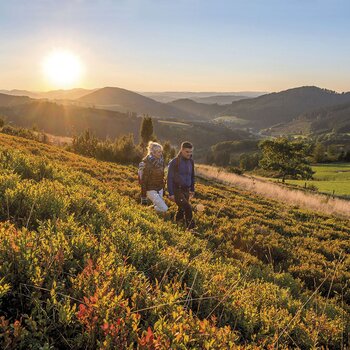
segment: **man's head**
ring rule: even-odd
[[[181,156],[185,158],[186,159],[190,159],[192,156],[193,150],[193,146],[191,142],[185,141],[186,142],[182,142],[180,152]]]

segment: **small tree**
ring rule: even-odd
[[[344,161],[349,162],[350,162],[350,151],[347,151],[344,156]]]
[[[329,161],[333,162],[338,160],[339,152],[340,154],[338,147],[336,145],[332,144],[327,147],[327,157]]]
[[[114,144],[115,150],[115,161],[120,162],[126,164],[140,161],[142,156],[141,151],[138,146],[137,147],[134,143],[134,139],[132,134],[127,134],[129,135],[124,135],[116,139]]]
[[[262,151],[262,158],[259,163],[263,169],[277,171],[283,182],[288,175],[293,178],[312,179],[313,172],[306,158],[306,149],[304,144],[300,142],[291,142],[284,138],[280,138],[275,140],[265,140],[260,143],[259,146]]]
[[[154,139],[155,139],[155,137],[153,133],[153,123],[152,118],[147,115],[143,117],[143,118],[140,131],[141,145],[144,150],[148,143],[148,142]]]
[[[73,151],[80,154],[88,156],[92,156],[92,157],[96,155],[96,150],[98,145],[98,141],[96,137],[92,134],[90,130],[87,130],[78,136],[73,137],[72,147]]]
[[[260,158],[261,160],[261,155],[260,153],[256,153],[250,154],[245,153],[241,155],[239,161],[239,165],[241,169],[249,171],[253,170],[258,167],[259,163]]]
[[[171,159],[175,157],[175,152],[176,154],[175,148],[172,147],[169,141],[166,141],[163,146],[163,151],[164,159],[165,163],[168,163]]]
[[[5,121],[3,117],[0,116],[0,128],[1,128],[5,125]]]
[[[312,155],[313,157],[313,161],[317,163],[323,162],[326,160],[326,156],[325,154],[326,150],[323,144],[321,143],[316,143],[316,144],[313,151]]]

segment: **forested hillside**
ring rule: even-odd
[[[33,100],[26,97],[22,97],[5,95],[0,95],[0,116],[9,124],[26,128],[36,128],[50,134],[61,136],[75,136],[87,130],[93,130],[94,135],[103,140],[109,138],[113,140],[117,137],[130,133],[134,134],[135,142],[139,142],[138,136],[142,119],[132,114],[94,108],[88,108],[71,105],[65,105],[43,100]],[[227,140],[239,140],[250,137],[248,132],[241,130],[232,130],[222,125],[218,125],[208,122],[190,122],[182,123],[166,120],[154,119],[154,129],[156,134],[161,141],[169,141],[175,145],[180,143],[184,138],[188,138],[196,145],[197,149],[207,151],[211,145]]]
[[[237,101],[232,102],[222,113],[222,115],[231,115],[251,121],[251,127],[258,128],[269,127],[275,124],[288,122],[302,114],[317,109],[328,106],[341,104],[350,102],[350,93],[338,93],[326,89],[322,89],[314,86],[305,86],[294,88],[279,92],[267,94],[256,98]]]
[[[159,218],[153,210],[139,205],[139,192],[135,168],[102,162],[76,155],[48,145],[7,135],[0,134],[0,303],[0,348],[47,349],[205,349],[322,348],[339,349],[349,345],[350,267],[350,221],[292,207],[239,190],[214,183],[199,182],[193,204],[203,203],[204,211],[196,212],[197,232],[185,231],[170,221]]]

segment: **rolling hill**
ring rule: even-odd
[[[120,112],[93,108],[88,108],[71,105],[67,105],[41,100],[32,100],[26,97],[20,97],[0,95],[0,114],[9,122],[21,127],[30,128],[34,126],[41,130],[50,134],[61,136],[71,136],[76,135],[88,129],[93,131],[98,138],[104,139],[108,137],[112,139],[130,133],[134,135],[136,143],[138,141],[141,122],[141,118]],[[241,131],[231,130],[221,125],[216,125],[209,122],[201,122],[191,121],[184,123],[179,123],[170,121],[154,119],[154,127],[157,137],[162,141],[169,140],[172,144],[177,145],[185,139],[189,139],[196,144],[196,148],[200,150],[205,150],[215,143],[228,140],[238,140],[251,137],[248,133]]]
[[[79,88],[73,88],[75,89],[61,90],[55,90],[44,92],[38,91],[34,92],[25,90],[0,90],[0,92],[8,95],[21,96],[27,96],[31,98],[40,99],[53,99],[57,100],[68,99],[76,99],[81,97],[96,90],[95,88],[91,90]]]
[[[318,108],[344,103],[350,102],[350,93],[336,93],[336,92],[311,86],[307,86],[286,90],[281,92],[268,94],[252,99],[243,100],[234,102],[223,111],[222,114],[228,116],[232,115],[242,119],[250,120],[252,126],[256,128],[270,127],[275,124],[288,122],[299,116],[300,114],[308,112]]]
[[[310,121],[310,130],[315,133],[326,132],[334,131],[338,133],[350,133],[350,103],[345,104],[327,107],[311,112],[302,115],[297,119]]]
[[[9,107],[23,104],[31,102],[31,100],[29,97],[25,96],[14,96],[0,93],[0,107]]]
[[[229,95],[212,95],[214,96],[202,97],[192,97],[191,99],[196,102],[210,104],[216,104],[223,105],[232,103],[232,102],[250,98],[252,98],[247,96]]]
[[[199,100],[202,98],[206,99],[207,98],[216,98],[220,99],[221,96],[225,97],[240,98],[240,97],[253,98],[266,94],[267,92],[246,91],[230,92],[201,92],[171,91],[167,92],[138,92],[145,96],[153,99],[160,102],[165,103],[174,101],[178,99],[191,99],[197,102],[203,102]],[[219,101],[209,102],[212,103],[219,103]],[[231,103],[231,101],[226,103]]]
[[[350,327],[349,248],[350,228],[348,220],[300,209],[255,195],[247,191],[206,181],[198,181],[193,206],[202,204],[205,210],[195,213],[197,224],[196,232],[186,231],[169,220],[158,217],[152,209],[139,205],[139,186],[137,182],[137,169],[78,156],[55,147],[21,138],[0,134],[0,199],[3,204],[0,208],[0,320],[0,348],[25,348],[90,349],[102,348],[108,349],[238,349],[295,348],[308,349],[314,347],[334,349],[348,348]],[[171,215],[176,211],[169,203]]]
[[[82,97],[77,100],[100,108],[124,111],[135,112],[139,114],[150,114],[151,116],[162,117],[183,118],[188,119],[190,116],[185,112],[179,110],[172,106],[158,102],[152,99],[131,91],[124,89],[113,87],[105,87]]]
[[[329,133],[346,134],[350,133],[350,102],[345,104],[335,105],[316,109],[312,111],[301,114],[298,117],[287,123],[281,123],[273,127],[269,128],[266,132],[273,135],[292,134],[316,135],[320,134]]]
[[[199,103],[194,101],[190,99],[179,99],[172,102],[169,102],[168,105],[174,107],[179,110],[186,112],[189,115],[197,116],[202,119],[211,120],[215,118],[223,109],[223,107],[217,104],[213,104]]]

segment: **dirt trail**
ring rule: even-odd
[[[350,218],[350,201],[331,197],[326,195],[310,193],[295,189],[296,190],[283,187],[280,185],[253,177],[243,176],[223,171],[216,167],[204,165],[196,165],[196,176],[206,179],[213,180],[242,189],[256,193],[265,197],[291,205],[296,205],[303,208],[328,214],[337,215],[343,217]]]

